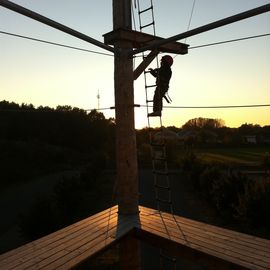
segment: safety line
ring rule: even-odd
[[[194,0],[193,3],[191,11],[191,15],[190,16],[188,25],[187,30],[187,32],[190,28],[191,22],[192,19],[195,6],[196,0]],[[186,43],[187,38],[186,37],[184,43]]]

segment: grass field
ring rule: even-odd
[[[222,148],[196,149],[195,152],[199,158],[206,162],[212,162],[222,164],[226,164],[240,166],[262,166],[268,156],[268,161],[270,161],[270,146],[266,147],[244,147]]]

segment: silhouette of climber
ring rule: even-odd
[[[161,67],[156,69],[149,69],[152,76],[156,77],[156,87],[153,100],[153,112],[147,115],[150,116],[161,116],[161,113],[163,105],[162,100],[169,88],[169,82],[172,74],[171,67],[173,63],[173,59],[170,55],[166,55],[161,58]]]

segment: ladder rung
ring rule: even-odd
[[[152,4],[150,7],[143,10],[139,11],[139,14],[141,14],[154,8],[153,7]]]
[[[150,145],[153,147],[165,147],[165,144],[163,143],[159,143],[161,144],[151,142]]]
[[[147,103],[149,103],[153,102],[153,100],[146,100]]]
[[[156,85],[146,85],[145,87],[147,88],[156,87]]]
[[[150,23],[142,26],[140,26],[140,30],[141,29],[148,27],[152,25],[154,25],[154,21]]]
[[[152,71],[148,70],[145,70],[144,73],[150,73]]]
[[[165,204],[172,204],[172,201],[170,200],[166,200],[158,198],[156,198],[156,200]]]
[[[156,188],[163,189],[170,190],[170,187],[168,186],[164,186],[156,184],[154,185]]]
[[[152,160],[157,161],[166,161],[166,158],[164,157],[158,157],[152,156]]]
[[[169,257],[171,256],[165,254],[161,252],[160,251],[160,256],[166,259],[167,260],[171,261],[175,263],[176,261],[177,260],[173,257]]]
[[[169,175],[169,172],[165,171],[161,171],[155,170],[153,172],[154,174],[165,175]]]

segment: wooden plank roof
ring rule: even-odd
[[[270,241],[268,240],[221,228],[178,216],[176,216],[145,207],[140,206],[140,212],[139,216],[119,216],[117,212],[117,206],[113,207],[44,237],[23,246],[0,255],[0,269],[6,270],[11,269],[69,269],[90,258],[119,241],[125,236],[131,233],[141,240],[148,241],[153,244],[166,249],[174,255],[188,258],[208,266],[212,269],[254,269],[263,270],[270,269]]]

